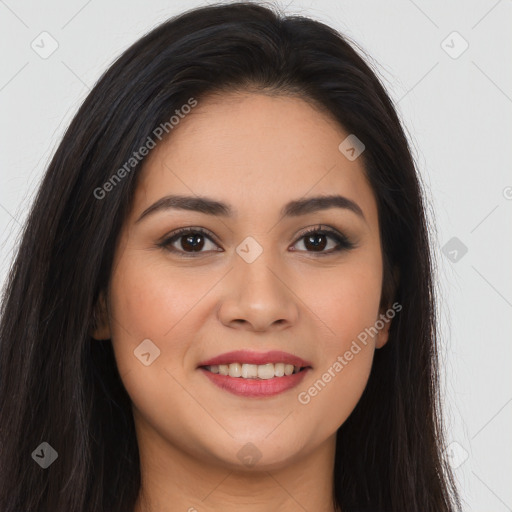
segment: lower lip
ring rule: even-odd
[[[309,369],[308,367],[297,373],[288,376],[276,377],[269,379],[246,379],[239,377],[232,377],[213,373],[203,368],[199,368],[214,384],[223,389],[238,396],[251,397],[270,397],[284,392],[295,387],[302,381]]]

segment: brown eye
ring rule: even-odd
[[[198,252],[203,248],[205,243],[205,239],[204,235],[200,234],[190,234],[190,235],[178,237],[181,239],[181,248],[187,251],[191,251]]]
[[[306,249],[316,251],[323,251],[328,244],[328,236],[322,233],[318,233],[316,234],[311,234],[304,237],[304,245]]]
[[[212,240],[212,238],[205,230],[198,228],[184,228],[173,233],[169,236],[159,245],[164,248],[172,252],[179,253],[184,256],[208,252],[208,249],[219,253],[219,251],[216,245]],[[212,244],[212,246],[208,248],[208,243]],[[206,246],[207,250],[203,250]]]
[[[345,250],[353,249],[356,245],[350,241],[346,236],[336,231],[318,226],[308,231],[301,236],[299,240],[303,243],[306,252],[318,253],[320,255],[326,255]]]

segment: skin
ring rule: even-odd
[[[204,99],[172,130],[171,135],[149,153],[138,183],[133,208],[124,225],[118,245],[107,295],[98,304],[104,316],[93,337],[112,340],[119,372],[132,402],[141,462],[142,489],[135,511],[240,511],[258,512],[299,510],[332,511],[332,481],[336,432],[354,409],[366,385],[375,351],[388,341],[389,321],[308,404],[299,403],[298,394],[309,389],[350,347],[359,334],[379,319],[383,271],[377,204],[372,190],[364,175],[362,157],[350,162],[337,147],[349,135],[331,118],[300,98],[247,93]],[[313,363],[301,385],[271,398],[238,397],[213,385],[197,367],[200,362],[223,353],[239,349],[287,351]],[[135,222],[146,208],[167,194],[202,195],[231,204],[237,215],[231,219],[176,209],[160,211]],[[280,218],[279,211],[289,200],[339,193],[360,205],[364,219],[347,209],[333,208],[298,217]],[[164,236],[182,227],[202,227],[212,232],[220,242],[206,239],[202,251],[186,258],[157,245]],[[306,244],[303,231],[318,224],[327,225],[346,235],[357,247],[321,256]],[[253,263],[247,263],[235,250],[248,235],[254,238],[264,251]],[[151,339],[161,354],[147,367],[133,353],[144,339]],[[250,468],[236,454],[250,442],[262,457]],[[337,242],[329,237],[319,251],[328,252]],[[183,252],[183,236],[172,245]]]

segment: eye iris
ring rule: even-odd
[[[204,244],[204,235],[197,233],[191,234],[186,236],[182,236],[181,239],[182,240],[181,245],[184,250],[191,250],[197,252],[203,248]],[[199,241],[194,242],[195,239],[199,239]]]
[[[316,233],[318,234],[313,234],[306,236],[305,241],[304,243],[306,248],[309,249],[308,244],[311,243],[313,248],[322,250],[325,248],[326,244],[326,239],[327,237],[325,235],[321,233]],[[319,238],[323,238],[322,242],[314,241],[312,240],[316,240]]]

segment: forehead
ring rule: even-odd
[[[341,194],[357,202],[370,220],[376,220],[376,205],[373,192],[365,176],[362,158],[351,161],[340,152],[339,145],[349,134],[330,116],[314,108],[310,103],[295,97],[248,93],[218,96],[202,101],[174,127],[169,137],[159,142],[146,158],[135,199],[135,210],[139,211],[166,194],[177,193],[212,197],[232,205],[237,217],[261,215],[262,209],[278,211],[288,201],[310,195]]]

